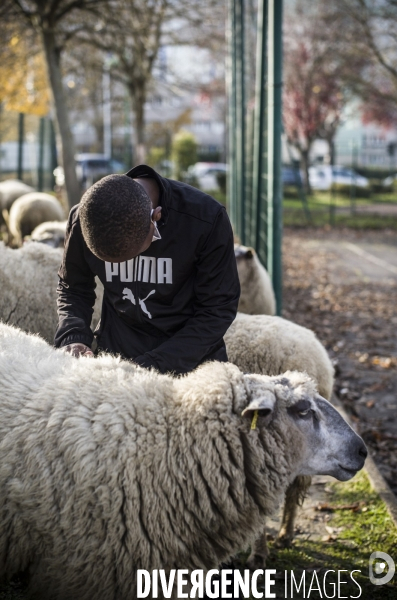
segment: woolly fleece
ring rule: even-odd
[[[76,359],[19,330],[0,323],[0,531],[0,579],[30,567],[32,588],[40,599],[127,600],[135,597],[135,569],[212,568],[252,542],[265,519],[280,504],[280,497],[300,469],[304,437],[287,417],[286,407],[305,394],[315,394],[315,384],[300,373],[290,373],[281,378],[242,375],[238,368],[228,363],[208,363],[180,380],[151,372],[109,356]],[[265,428],[259,418],[257,429],[250,432],[251,419],[241,417],[242,408],[268,389],[277,396],[274,420]]]
[[[242,371],[270,375],[278,375],[289,370],[293,370],[305,372],[316,381],[319,393],[325,398],[331,400],[334,377],[334,369],[325,349],[312,331],[280,317],[265,315],[247,315],[239,313],[225,335],[225,341],[229,361],[238,366]]]
[[[0,242],[0,319],[6,323],[16,325],[25,331],[39,334],[50,343],[53,343],[57,323],[56,290],[58,282],[57,272],[62,260],[62,249],[54,249],[46,245],[33,242],[24,244],[20,249],[10,249]],[[100,285],[91,325],[95,327],[100,317],[102,297],[102,285]]]
[[[259,314],[274,315],[276,311],[276,302],[273,287],[268,272],[260,262],[254,249],[235,244],[235,252],[237,256],[237,267],[241,288],[241,293],[238,308],[239,312],[250,314]]]

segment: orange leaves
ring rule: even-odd
[[[8,43],[2,44],[0,51],[0,101],[4,103],[5,108],[9,110],[42,116],[47,115],[49,108],[49,92],[45,64],[43,54],[36,48],[32,49],[22,34],[12,33],[9,38]]]

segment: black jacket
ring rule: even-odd
[[[142,165],[131,170],[127,175],[133,178],[148,176],[156,179],[160,187],[160,203],[163,211],[158,229],[163,239],[154,241],[147,250],[133,260],[123,263],[106,263],[98,258],[88,249],[81,232],[78,205],[71,209],[68,222],[63,260],[59,271],[58,300],[59,322],[55,337],[56,348],[79,341],[91,347],[93,339],[90,325],[95,295],[95,275],[104,284],[104,295],[100,325],[96,332],[98,349],[118,354],[145,367],[153,366],[161,372],[186,373],[207,360],[227,360],[223,336],[236,315],[240,289],[234,252],[232,229],[224,207],[206,194],[186,184],[163,178],[149,167]]]

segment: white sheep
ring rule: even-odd
[[[136,569],[209,569],[217,566],[253,540],[265,517],[276,509],[288,484],[299,474],[328,474],[342,480],[349,480],[364,464],[366,450],[363,443],[332,406],[316,393],[314,382],[302,374],[291,372],[279,377],[242,374],[234,364],[210,362],[188,375],[178,379],[148,371],[110,356],[77,359],[11,327],[0,324],[0,578],[29,570],[31,587],[40,599],[125,600],[136,597],[135,579]],[[255,413],[258,418],[252,430]]]
[[[0,212],[4,209],[9,211],[14,201],[18,198],[25,194],[36,191],[35,189],[19,180],[5,180],[0,182]]]
[[[57,298],[56,290],[58,283],[57,272],[62,260],[62,250],[49,247],[45,245],[32,242],[27,243],[20,249],[9,249],[0,241],[0,320],[10,324],[18,325],[23,330],[39,334],[49,342],[53,342],[58,319],[56,302]],[[102,297],[102,285],[100,284],[98,297],[95,305],[92,326],[95,327],[99,320],[100,316]]]
[[[238,244],[234,246],[238,272],[241,288],[241,293],[238,308],[239,312],[250,314],[261,314],[274,315],[276,311],[276,304],[275,297],[271,281],[267,271],[260,262],[254,249]]]
[[[3,216],[7,224],[9,235],[9,245],[20,247],[22,244],[24,236],[30,235],[36,226],[45,221],[61,221],[65,219],[63,208],[56,198],[48,194],[36,192],[32,192],[19,197],[12,205],[9,213],[3,209]]]
[[[67,221],[47,221],[40,224],[33,230],[30,237],[31,241],[43,243],[55,248],[63,248],[65,240]]]
[[[247,315],[238,312],[236,318],[224,337],[227,349],[228,359],[242,370],[246,372],[270,375],[277,375],[288,370],[294,370],[306,372],[310,377],[316,381],[320,394],[330,401],[334,379],[334,370],[329,357],[324,347],[311,330],[280,317],[265,315]]]
[[[270,375],[277,375],[289,370],[305,372],[316,382],[319,393],[329,401],[331,397],[334,379],[334,369],[325,349],[312,331],[282,318],[265,315],[246,315],[239,312],[235,320],[225,335],[225,339],[228,357],[230,361],[246,372]],[[276,542],[276,546],[287,547],[291,545],[294,535],[294,527],[298,506],[302,503],[311,483],[311,477],[298,477],[287,490],[280,530]],[[251,568],[262,568],[267,555],[266,530],[254,545],[248,563]]]

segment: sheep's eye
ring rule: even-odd
[[[298,414],[300,417],[304,417],[308,415],[313,411],[309,408],[309,409],[299,411]]]

